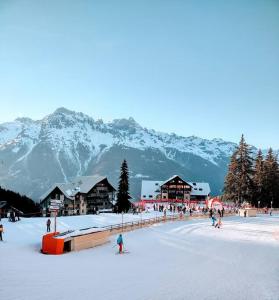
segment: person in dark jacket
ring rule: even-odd
[[[123,253],[123,241],[122,234],[120,234],[117,239],[117,243],[119,247],[119,254]]]
[[[2,224],[0,224],[0,241],[3,241],[2,235],[4,231],[4,228]]]
[[[50,232],[50,229],[51,221],[52,220],[48,219],[46,224],[47,226],[47,232]]]

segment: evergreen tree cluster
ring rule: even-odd
[[[121,166],[120,176],[119,181],[117,196],[116,210],[118,213],[127,212],[130,208],[131,207],[129,191],[129,175],[127,162],[128,161],[124,160]]]
[[[38,213],[40,210],[39,204],[35,203],[32,199],[9,190],[6,190],[0,187],[0,201],[7,201],[8,204],[13,207],[21,211],[26,214]]]
[[[260,205],[260,207],[271,207],[271,201],[272,203],[272,207],[279,207],[279,168],[278,159],[274,154],[272,149],[270,148],[265,158],[264,157],[261,150],[258,151],[257,157],[253,159],[251,148],[246,142],[243,135],[242,136],[239,145],[236,150],[232,155],[224,185],[224,199],[233,201],[239,205],[245,201],[251,202],[252,205],[256,206]]]

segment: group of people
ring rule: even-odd
[[[220,209],[217,210],[217,216],[216,218],[215,210],[211,208],[209,211],[209,218],[211,218],[212,222],[212,226],[214,226],[216,228],[221,228],[222,223],[222,219],[224,215],[224,209],[223,207],[220,211]]]
[[[9,212],[7,213],[7,217],[10,222],[13,222],[20,221],[20,217],[18,212],[14,211]]]

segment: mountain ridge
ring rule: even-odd
[[[217,138],[210,140],[192,136],[186,137],[160,132],[142,127],[131,117],[127,119],[116,119],[107,123],[102,120],[95,120],[91,117],[81,112],[72,111],[64,107],[60,107],[40,120],[33,120],[29,118],[18,118],[14,121],[0,124],[0,159],[2,166],[0,170],[0,185],[25,194],[37,201],[42,193],[55,182],[69,182],[74,177],[84,175],[98,174],[108,176],[116,186],[117,184],[121,160],[127,157],[130,170],[132,194],[137,198],[140,193],[140,184],[141,178],[164,179],[178,173],[189,180],[202,181],[209,181],[214,194],[220,194],[229,159],[237,144]]]

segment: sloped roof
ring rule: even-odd
[[[60,189],[61,191],[67,198],[72,199],[78,193],[88,193],[95,185],[104,180],[108,178],[107,177],[101,176],[81,176],[76,178],[69,183],[59,183],[55,184],[45,193],[40,197],[40,200],[44,200],[56,187]],[[108,182],[111,186],[114,191],[116,189],[115,188]]]
[[[188,182],[193,188],[192,187],[191,195],[196,196],[202,196],[209,195],[211,191],[209,183],[203,182]]]
[[[147,199],[153,199],[148,196],[150,195],[154,196],[153,197],[153,198],[157,196],[156,195],[160,194],[160,190],[161,186],[165,184],[167,182],[175,178],[177,174],[166,181],[160,181],[144,180],[142,181],[141,194],[141,200],[145,194]],[[191,194],[193,196],[205,196],[209,195],[211,191],[209,183],[203,182],[191,182],[187,181],[188,184],[192,187]]]
[[[6,206],[7,205],[7,201],[0,201],[0,209]]]
[[[165,181],[161,183],[161,186],[176,178],[176,177],[180,178],[183,182],[187,183],[189,182],[187,182],[178,175],[174,175]]]
[[[162,186],[163,181],[158,181],[144,180],[142,181],[141,194],[141,198],[143,198],[143,195],[147,195],[145,196],[149,197],[149,195],[155,195],[160,194],[160,190],[161,184]],[[159,190],[158,192],[155,191]]]

